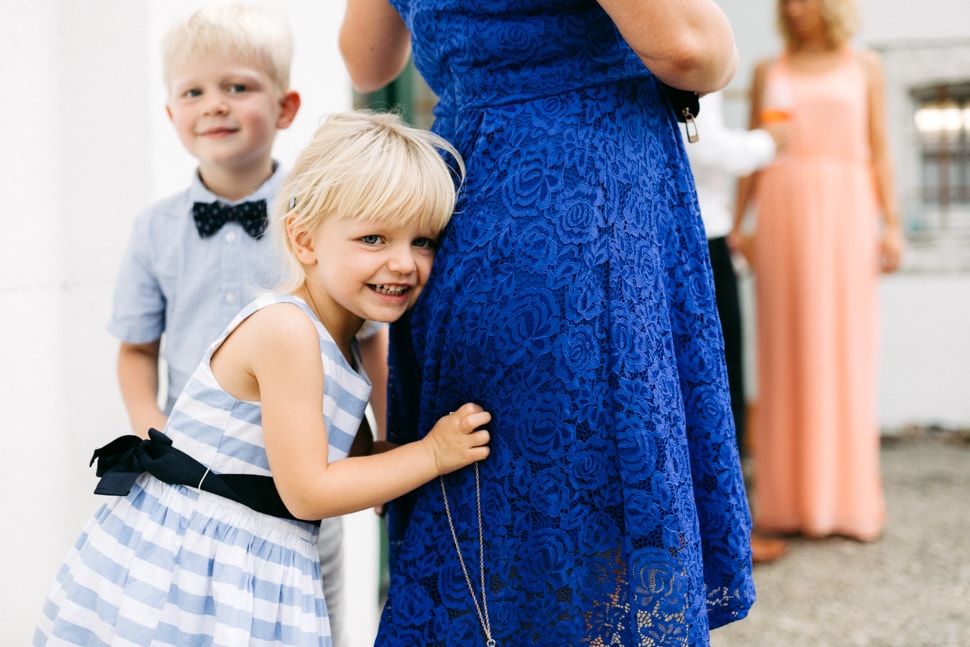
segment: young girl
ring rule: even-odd
[[[464,165],[455,150],[440,137],[407,126],[394,116],[354,112],[328,118],[302,153],[280,193],[275,226],[290,266],[290,278],[279,295],[266,295],[249,304],[211,347],[176,404],[163,433],[151,430],[149,440],[126,436],[96,451],[101,492],[127,495],[111,499],[96,512],[60,570],[35,635],[35,644],[82,644],[331,645],[316,548],[317,520],[382,504],[437,477],[488,457],[490,413],[469,402],[438,421],[424,440],[378,454],[347,458],[361,423],[371,384],[361,370],[354,336],[365,320],[393,322],[413,305],[429,276],[437,239],[455,207],[455,176],[464,177]],[[455,173],[438,151],[451,155]]]

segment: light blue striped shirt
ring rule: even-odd
[[[257,296],[274,288],[281,281],[284,265],[275,251],[270,231],[259,240],[249,237],[238,223],[229,222],[210,238],[202,239],[197,232],[192,213],[193,202],[213,202],[221,199],[208,190],[195,173],[188,189],[157,202],[137,216],[119,274],[108,331],[122,342],[141,344],[162,339],[161,357],[167,365],[167,399],[164,410],[167,414],[208,348],[240,310]],[[273,175],[251,195],[238,202],[265,199],[269,210],[285,175],[277,163]]]

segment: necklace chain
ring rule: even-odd
[[[474,590],[469,572],[464,561],[451,513],[443,477],[439,476],[439,482],[442,494],[446,514],[450,530],[464,577],[473,601],[478,618],[486,638],[486,647],[496,647],[497,643],[492,637],[487,605],[484,568],[484,550],[479,471],[478,464],[474,464],[477,518],[478,526],[481,606]]]

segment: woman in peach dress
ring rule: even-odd
[[[882,68],[875,53],[852,48],[848,43],[857,22],[857,11],[853,0],[778,0],[779,27],[787,47],[780,56],[757,65],[752,87],[752,129],[773,119],[790,118],[790,144],[775,163],[740,183],[732,242],[747,253],[755,272],[757,311],[758,422],[753,437],[755,528],[762,534],[843,535],[866,541],[879,537],[886,517],[879,465],[879,440],[876,410],[877,293],[879,272],[897,269],[902,245],[886,140]],[[753,241],[744,241],[741,224],[749,201],[753,199],[755,220]]]

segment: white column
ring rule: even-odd
[[[92,494],[96,479],[86,464],[94,447],[129,431],[115,376],[116,341],[105,331],[118,266],[135,214],[156,199],[186,185],[195,164],[181,148],[165,116],[157,42],[171,20],[203,2],[184,0],[40,0],[0,3],[0,81],[4,105],[0,122],[0,201],[3,207],[0,254],[0,433],[4,447],[0,484],[0,508],[5,518],[0,536],[0,632],[4,644],[28,645],[48,589],[63,558],[100,500]],[[351,94],[335,42],[344,3],[327,0],[272,2],[291,19],[296,45],[292,84],[303,95],[304,105],[294,125],[277,139],[277,158],[288,165],[313,132],[322,114],[350,108]],[[348,569],[348,610],[364,619],[348,616],[348,629],[359,627],[372,638],[376,608],[376,575],[358,575],[361,566],[377,568],[376,525],[351,523],[346,555],[356,570]]]

